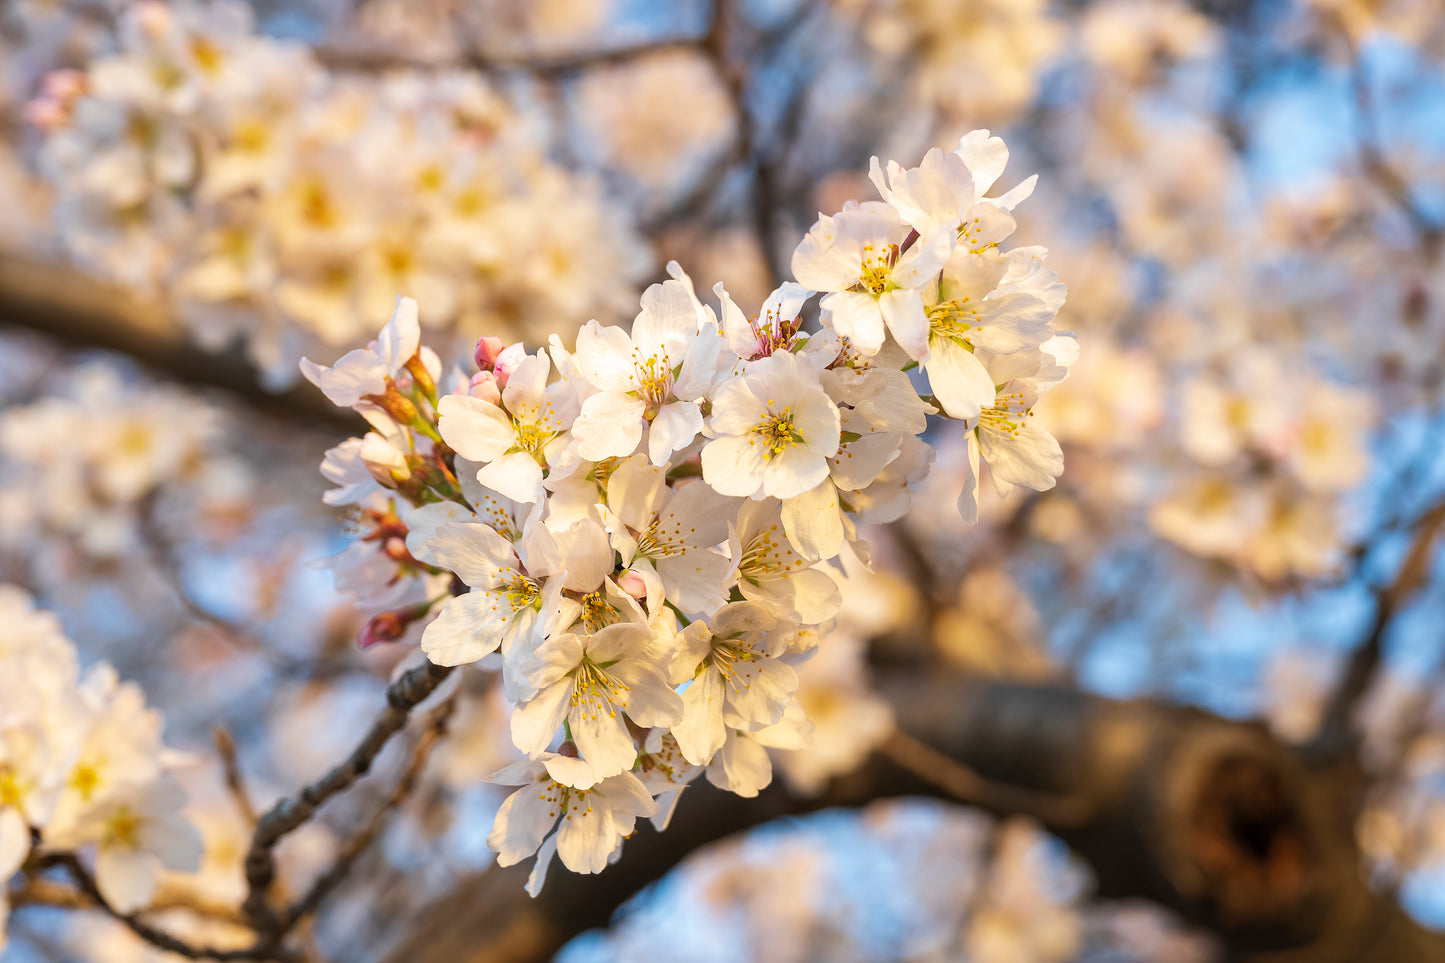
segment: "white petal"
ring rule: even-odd
[[[500,407],[478,398],[454,394],[441,397],[438,404],[438,429],[446,443],[463,457],[476,462],[488,462],[500,456],[515,443],[516,433],[511,421]]]
[[[435,665],[452,666],[475,662],[498,649],[506,629],[513,617],[511,606],[505,599],[491,592],[476,591],[450,600],[435,619],[424,629],[420,644],[422,650]]]

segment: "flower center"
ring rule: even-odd
[[[970,297],[966,295],[960,298],[940,302],[926,310],[932,336],[950,338],[972,351],[974,346],[970,332],[979,326],[979,311],[970,305]]]
[[[790,406],[783,408],[781,413],[769,413],[753,431],[760,436],[769,453],[769,458],[803,442],[803,437],[795,430]]]
[[[773,577],[787,578],[790,569],[802,568],[803,563],[790,548],[784,549],[777,539],[778,525],[774,524],[753,537],[744,548],[739,567],[740,576],[755,583],[761,579]]]
[[[502,586],[501,591],[506,597],[514,613],[527,607],[535,605],[540,596],[540,590],[538,584],[533,579],[514,571],[512,579]]]
[[[615,699],[629,689],[628,685],[614,678],[601,666],[584,657],[574,674],[574,684],[571,699],[572,710],[584,719],[589,718],[596,722],[604,715],[615,718],[617,711]]]
[[[651,354],[644,359],[638,349],[634,349],[634,364],[639,394],[642,399],[648,402],[650,408],[664,404],[670,398],[673,375],[668,356],[665,352]]]
[[[886,245],[880,249],[871,243],[863,246],[859,286],[876,296],[880,295],[889,289],[891,282],[891,272],[899,256],[898,245]]]
[[[588,632],[595,633],[607,626],[621,621],[621,616],[616,607],[611,604],[602,589],[584,595],[581,600],[582,612],[582,621]]]
[[[1022,391],[1017,390],[999,394],[997,403],[993,407],[983,409],[980,414],[980,426],[985,424],[993,431],[1004,433],[1016,438],[1025,426],[1027,419],[1033,416],[1032,408],[1024,408],[1024,395]]]

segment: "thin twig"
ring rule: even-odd
[[[275,873],[274,847],[287,835],[306,823],[327,800],[348,788],[367,772],[376,757],[395,734],[405,726],[410,711],[434,691],[453,669],[429,663],[410,669],[386,689],[387,705],[372,723],[364,737],[343,763],[303,789],[298,795],[281,799],[258,820],[245,861],[248,892],[243,908],[245,916],[263,938],[277,941],[285,932],[282,922],[270,905],[269,892]]]
[[[341,846],[332,865],[316,879],[306,894],[295,902],[284,914],[281,923],[283,930],[288,929],[315,910],[346,877],[356,860],[378,836],[389,814],[401,806],[414,792],[433,749],[445,737],[455,706],[455,696],[447,699],[429,714],[425,728],[392,792],[377,808],[368,822]]]
[[[212,738],[221,761],[226,786],[239,812],[249,828],[257,824],[257,813],[251,796],[246,786],[244,776],[239,766],[235,744],[229,732],[225,727],[218,724],[212,728]]]
[[[1393,579],[1375,591],[1375,615],[1363,642],[1352,655],[1345,672],[1327,704],[1320,727],[1306,753],[1313,758],[1337,758],[1353,749],[1355,740],[1350,730],[1354,712],[1374,678],[1383,657],[1383,639],[1389,625],[1408,600],[1429,578],[1433,565],[1433,546],[1445,523],[1445,500],[1441,500],[1418,519],[1413,540],[1405,558]]]
[[[79,888],[97,907],[129,928],[134,934],[153,946],[189,959],[201,959],[221,961],[262,960],[294,961],[294,956],[278,946],[270,945],[228,949],[204,944],[191,944],[145,921],[139,913],[123,914],[116,910],[102,894],[94,877],[77,856],[71,853],[55,854],[51,862],[64,868]]]

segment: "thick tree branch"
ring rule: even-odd
[[[285,392],[273,393],[264,389],[258,372],[236,351],[209,353],[194,345],[165,303],[98,280],[77,269],[20,252],[0,249],[0,328],[28,329],[50,338],[65,348],[98,348],[122,353],[169,380],[196,387],[217,388],[240,398],[255,409],[338,431],[354,431],[361,424],[352,412],[336,408],[310,384],[300,384]]]
[[[1029,815],[1060,836],[1094,869],[1101,898],[1148,898],[1219,937],[1231,961],[1245,963],[1380,963],[1445,961],[1445,938],[1421,930],[1392,902],[1371,892],[1362,879],[1351,818],[1328,773],[1316,773],[1260,726],[1225,720],[1197,710],[1147,701],[1115,701],[1057,687],[1012,685],[908,676],[891,686],[901,727],[950,761],[947,767],[925,754],[904,767],[882,755],[817,799],[796,799],[776,785],[749,801],[702,787],[689,790],[666,834],[643,830],[627,843],[621,861],[596,878],[555,872],[537,901],[522,892],[527,865],[485,873],[426,911],[385,958],[396,962],[545,960],[577,932],[604,923],[625,900],[698,847],[759,823],[829,805],[857,805],[898,795],[929,795],[962,801],[1001,815]],[[969,773],[962,781],[947,774],[956,766]]]

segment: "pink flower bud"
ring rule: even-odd
[[[628,571],[617,580],[618,587],[635,599],[644,599],[647,593],[646,585],[642,577],[632,571]]]
[[[501,395],[497,377],[492,371],[480,371],[471,378],[468,390],[470,396],[484,400],[500,406]]]
[[[484,372],[493,371],[498,357],[504,349],[504,343],[500,338],[488,336],[478,339],[474,357],[477,367]]]
[[[63,102],[67,102],[79,97],[85,93],[87,83],[85,73],[71,69],[61,69],[50,72],[43,80],[42,87],[45,96]]]
[[[402,614],[397,612],[383,612],[370,620],[364,628],[358,642],[359,648],[366,649],[378,644],[394,642],[400,639],[408,627],[410,620],[404,618]]]

